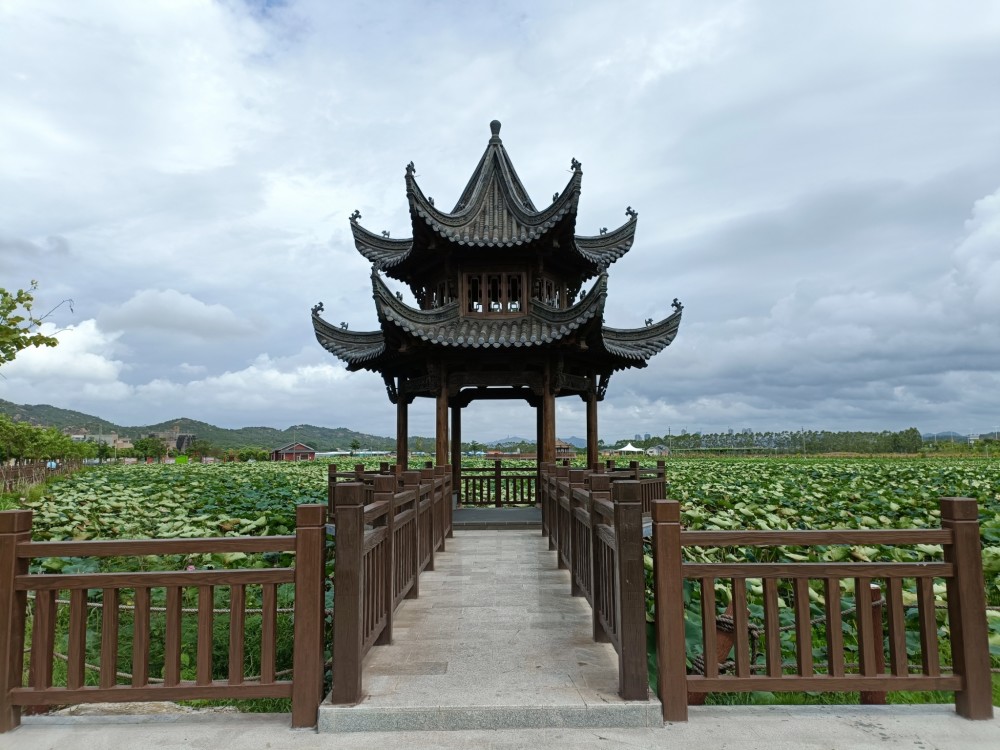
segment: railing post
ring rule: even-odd
[[[656,641],[658,673],[657,686],[664,721],[688,721],[688,711],[682,561],[680,510],[678,501],[657,499],[652,502],[652,544],[654,563],[654,588]]]
[[[583,596],[584,592],[578,584],[578,562],[579,552],[578,548],[580,541],[576,533],[576,526],[578,522],[576,517],[573,493],[574,489],[584,489],[588,472],[581,469],[570,469],[569,476],[568,503],[569,507],[569,539],[568,552],[571,583],[571,596]]]
[[[648,694],[645,619],[645,576],[643,560],[641,490],[639,482],[635,480],[617,481],[613,486],[616,550],[616,574],[618,585],[618,601],[614,604],[617,610],[620,646],[619,663],[620,693],[624,700],[647,700]]]
[[[337,465],[332,463],[327,466],[328,482],[328,494],[327,517],[327,523],[335,524],[335,488],[337,480],[336,476],[337,470]]]
[[[331,699],[332,704],[357,704],[362,698],[362,629],[363,606],[362,554],[364,527],[363,484],[358,482],[336,484],[335,498],[336,520],[335,592],[333,654],[333,681]]]
[[[875,672],[880,676],[885,673],[884,619],[884,607],[882,603],[882,591],[880,586],[876,584],[870,584],[871,599],[872,603],[871,609],[872,631],[876,638],[874,658]],[[887,705],[886,691],[860,691],[860,704],[865,705]],[[858,616],[863,615],[859,611]]]
[[[413,530],[411,549],[412,564],[414,572],[413,584],[406,598],[419,598],[419,581],[421,554],[420,555],[421,523],[419,471],[404,471],[401,476],[401,480],[404,491],[410,491],[414,492],[413,509],[414,513],[412,526]]]
[[[946,580],[954,673],[962,676],[964,688],[955,691],[956,712],[968,719],[990,719],[993,715],[988,635],[986,619],[986,608],[977,502],[970,498],[942,497],[940,503],[942,528],[953,530],[953,542],[944,547],[944,559],[954,565],[954,577]]]
[[[447,491],[447,538],[454,538],[454,533],[453,516],[456,503],[456,497],[457,487],[455,481],[456,474],[460,474],[460,465],[457,473],[453,466],[446,466],[446,470],[445,474]]]
[[[374,478],[374,502],[386,502],[387,508],[384,523],[386,530],[386,553],[382,575],[383,604],[386,612],[386,622],[384,628],[375,641],[376,645],[391,645],[393,636],[394,593],[395,547],[395,515],[394,502],[395,478],[391,476],[379,475]]]
[[[427,522],[429,526],[428,545],[428,551],[429,557],[427,565],[425,569],[428,571],[434,571],[435,553],[435,531],[437,524],[434,474],[433,463],[427,462],[424,469],[420,472],[420,480],[421,494],[423,493],[423,489],[428,483],[430,487],[429,498],[429,503],[427,512],[428,516]]]
[[[494,492],[494,505],[498,508],[502,507],[501,495],[502,477],[502,463],[500,459],[496,459],[494,462],[494,472],[493,476]]]
[[[300,505],[296,508],[295,575],[292,707],[292,727],[311,727],[316,725],[318,705],[322,699],[324,661],[321,657],[324,652],[325,548],[326,537],[325,518],[326,509],[321,505]]]
[[[448,535],[449,526],[448,521],[448,514],[450,513],[451,499],[447,484],[447,476],[450,474],[449,467],[445,465],[441,465],[435,468],[435,494],[439,496],[435,498],[436,512],[441,530],[440,552],[446,551],[446,539]]]
[[[601,545],[598,534],[597,527],[602,520],[603,516],[595,510],[594,505],[597,499],[610,501],[611,484],[610,477],[605,474],[592,474],[590,480],[591,492],[588,504],[588,510],[590,514],[591,551],[592,589],[591,593],[593,601],[592,612],[592,619],[593,641],[598,642],[609,642],[610,638],[601,624],[598,603],[607,595],[604,589],[603,571],[599,557]]]
[[[24,635],[27,591],[15,591],[14,578],[28,573],[27,559],[17,557],[16,550],[18,543],[31,541],[32,511],[26,510],[0,511],[0,732],[7,732],[20,724],[21,708],[10,703],[10,689],[22,686]]]

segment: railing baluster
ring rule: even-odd
[[[765,578],[763,582],[764,593],[765,649],[766,672],[769,677],[781,677],[783,673],[782,668],[782,653],[780,637],[780,627],[779,608],[777,588],[777,579]]]
[[[119,590],[114,588],[105,588],[102,593],[101,663],[100,682],[101,688],[111,688],[117,683],[117,667],[119,647]]]
[[[843,677],[845,673],[843,642],[843,620],[839,579],[827,577],[824,581],[824,589],[826,624],[827,656],[827,667],[829,675],[835,677]]]
[[[132,665],[132,687],[143,687],[148,684],[149,668],[150,614],[150,593],[147,587],[135,587],[134,592],[134,609],[133,632]]]
[[[902,580],[897,578],[888,578],[886,581],[887,589],[888,618],[890,661],[891,673],[897,677],[907,677],[909,673],[905,634],[905,616],[902,598]]]
[[[277,584],[267,583],[262,586],[262,601],[261,646],[261,684],[270,684],[274,682],[275,676],[276,617],[277,601],[276,590]]]
[[[855,595],[856,607],[855,618],[857,626],[860,673],[864,676],[872,676],[876,675],[875,650],[875,636],[872,625],[871,612],[871,580],[866,577],[855,579]],[[881,648],[881,638],[879,638],[879,645]]]
[[[714,586],[715,582],[713,578],[702,578],[700,582],[703,631],[704,672],[706,677],[717,677],[718,673],[715,594]]]
[[[748,615],[746,588],[746,580],[742,578],[732,578],[733,612],[735,647],[736,677],[750,677]]]
[[[176,586],[168,586],[166,590],[166,621],[164,655],[164,686],[175,686],[180,682],[181,652],[181,588]]]
[[[196,685],[209,685],[212,681],[213,655],[213,619],[214,586],[199,586],[198,591],[198,612]]]
[[[916,578],[917,588],[918,618],[919,622],[921,651],[923,674],[930,676],[940,676],[940,669],[935,604],[933,589],[933,579],[929,577]]]
[[[32,631],[31,660],[31,686],[36,689],[44,689],[52,686],[52,673],[56,618],[56,606],[57,590],[52,590],[36,592],[34,621]]]
[[[812,676],[813,672],[812,637],[812,631],[809,598],[809,580],[804,578],[794,578],[793,582],[796,642],[796,659],[797,675],[805,677]]]
[[[245,671],[244,665],[245,657],[245,585],[232,585],[230,592],[229,647],[229,661],[228,665],[229,683],[234,685],[243,684]]]
[[[84,666],[86,654],[87,614],[87,589],[73,589],[70,593],[70,619],[68,637],[68,653],[66,685],[68,689],[78,689],[84,685]]]

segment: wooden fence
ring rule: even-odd
[[[904,691],[954,690],[957,713],[969,719],[992,718],[990,663],[977,502],[966,498],[941,498],[941,529],[913,530],[741,531],[685,531],[680,527],[680,508],[676,501],[658,500],[653,503],[652,526],[654,563],[658,688],[666,721],[686,721],[689,696],[711,692],[788,691]],[[841,545],[914,545],[943,545],[943,562],[764,563],[734,562],[694,564],[684,561],[684,547],[747,547]],[[688,674],[687,664],[697,656],[686,648],[684,594],[686,581],[700,597],[702,674]],[[941,580],[946,588],[952,671],[947,674],[940,662],[934,584]],[[718,661],[729,656],[730,646],[719,648],[717,586],[726,584],[731,598],[732,674],[722,673]],[[762,665],[756,657],[756,628],[748,620],[748,582],[759,581],[763,596]],[[872,616],[872,585],[877,580],[886,594],[887,624],[885,633]],[[857,664],[849,664],[843,633],[849,619],[857,634]],[[786,665],[782,660],[782,634],[788,628],[794,635],[795,662]],[[810,602],[810,580],[822,583],[822,606]],[[916,594],[915,606],[904,606],[904,581],[911,581]],[[826,645],[824,664],[814,663],[813,638]],[[853,583],[853,596],[845,599],[841,586],[845,580]],[[908,648],[908,636],[919,643],[919,649]],[[889,673],[885,672],[884,650],[889,651]],[[793,623],[782,627],[782,613]]]
[[[283,697],[292,699],[292,726],[314,726],[323,685],[324,614],[324,509],[320,504],[297,507],[295,536],[270,537],[59,542],[31,542],[31,510],[0,511],[0,732],[19,725],[21,706],[171,700]],[[29,574],[29,560],[50,557],[104,558],[237,553],[295,553],[295,568],[115,572],[111,573]],[[280,585],[294,586],[294,679],[280,680],[275,670],[277,591]],[[262,589],[260,675],[250,678],[245,674],[246,594],[249,586]],[[228,676],[217,680],[213,663],[215,590],[229,588]],[[98,685],[87,684],[88,608],[91,591],[100,591],[101,618]],[[163,591],[165,617],[162,677],[150,673],[151,608],[154,591]],[[68,592],[68,644],[64,684],[54,685],[55,637],[62,592]],[[182,679],[182,619],[192,612],[197,622],[195,679]],[[131,654],[120,654],[121,619],[124,611],[131,612]],[[184,591],[197,590],[196,607],[184,608]],[[27,654],[23,650],[30,621],[31,646]],[[129,665],[124,683],[118,669],[123,662]],[[34,598],[32,616],[28,616],[29,595]]]
[[[51,469],[46,466],[48,462],[43,460],[13,465],[0,463],[0,492],[7,493],[13,492],[26,487],[43,482],[51,477],[64,475],[80,470],[81,462],[77,460],[72,461],[60,462],[57,468]]]
[[[539,493],[543,515],[543,534],[548,536],[550,549],[557,550],[559,566],[570,570],[572,595],[585,596],[593,611],[593,638],[598,641],[610,641],[619,655],[619,693],[625,700],[646,700],[648,693],[645,618],[645,579],[643,561],[641,483],[633,479],[613,481],[611,475],[547,464],[542,467]]]
[[[195,699],[291,698],[293,727],[314,726],[322,694],[327,640],[325,621],[328,510],[321,505],[298,506],[296,535],[268,537],[231,537],[199,539],[31,542],[31,511],[0,511],[0,733],[19,725],[22,706]],[[450,466],[376,474],[340,471],[329,467],[329,499],[335,531],[333,671],[333,701],[353,703],[361,699],[361,662],[374,644],[392,642],[392,614],[403,599],[419,593],[419,571],[433,568],[435,551],[443,550],[452,530]],[[294,553],[295,567],[99,573],[30,574],[29,561],[41,558],[138,558],[229,553]],[[292,587],[294,626],[291,678],[276,670],[279,587]],[[247,655],[247,587],[260,596],[260,654]],[[88,664],[88,610],[95,606],[101,608],[98,665]],[[218,613],[228,615],[228,658],[226,667],[213,664]],[[55,679],[57,621],[68,626],[65,678]],[[163,619],[162,668],[151,660],[151,611]],[[185,622],[196,621],[193,671],[183,639]],[[216,591],[228,588],[228,608],[216,609]],[[260,665],[260,675],[247,676],[244,666],[248,659]],[[132,641],[127,653],[121,653],[121,640]],[[97,680],[86,680],[88,668],[98,673]],[[165,607],[151,606],[154,600],[163,599]],[[23,651],[30,634],[30,650]]]
[[[497,507],[532,504],[536,503],[535,490],[538,473],[534,468],[503,466],[501,460],[495,460],[493,467],[476,468],[463,466],[461,470],[460,502],[466,505],[490,505]]]

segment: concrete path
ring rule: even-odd
[[[139,748],[214,750],[314,750],[340,748],[355,750],[491,748],[495,749],[612,750],[619,748],[696,748],[700,750],[911,750],[996,750],[1000,745],[1000,720],[973,722],[958,718],[950,706],[691,707],[689,722],[657,728],[623,729],[537,729],[456,731],[366,732],[329,735],[306,730],[291,730],[289,715],[250,715],[123,717],[28,717],[21,728],[0,736],[0,750],[65,750],[70,747],[91,750],[129,750]]]
[[[320,706],[319,731],[437,730],[572,727],[643,727],[661,723],[661,707],[655,696],[645,702],[625,702],[618,697],[618,658],[611,644],[593,642],[590,607],[584,598],[570,596],[569,573],[558,569],[556,557],[538,531],[456,531],[445,552],[435,555],[435,570],[421,574],[419,599],[405,600],[395,615],[393,645],[373,647],[365,661],[363,688],[368,696],[356,707]]]

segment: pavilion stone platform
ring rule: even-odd
[[[457,530],[446,551],[435,556],[435,570],[421,573],[419,599],[405,600],[395,614],[392,645],[373,647],[364,662],[364,700],[355,706],[320,705],[318,732],[505,729],[571,727],[612,728],[662,727],[661,705],[653,694],[648,701],[623,701],[618,695],[618,658],[611,644],[593,642],[590,608],[585,599],[570,596],[569,572],[557,569],[556,555],[537,531],[519,530]]]

